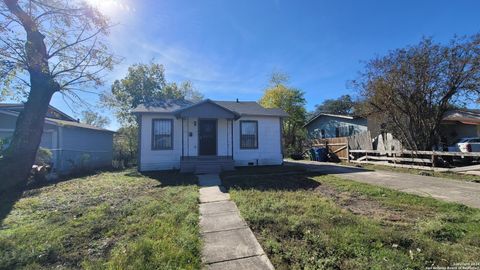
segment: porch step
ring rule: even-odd
[[[234,162],[232,159],[218,158],[201,158],[195,159],[191,158],[186,160],[182,160],[180,166],[180,172],[192,172],[201,174],[202,173],[218,173],[222,171],[234,170]]]

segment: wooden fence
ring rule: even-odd
[[[325,147],[331,155],[332,156],[336,157],[341,160],[347,160],[348,162],[349,156],[348,138],[346,137],[339,137],[337,138],[315,139],[312,142],[312,146],[315,147]]]
[[[361,133],[355,134],[349,137],[347,137],[349,149],[354,150],[358,149],[367,150],[373,150],[372,139],[370,133],[370,131],[366,131]]]
[[[361,133],[348,137],[329,138],[319,139],[313,139],[311,145],[314,147],[325,147],[328,151],[331,157],[336,158],[340,160],[345,160],[349,161],[351,156],[349,151],[352,149],[360,149],[373,150],[372,144],[372,140],[369,131]]]
[[[404,150],[399,142],[393,138],[390,133],[384,136],[378,137],[374,140],[371,139],[370,132],[366,132],[347,137],[317,139],[313,139],[310,144],[313,147],[326,147],[330,156],[330,160],[345,160],[349,162],[379,164],[391,166],[421,169],[427,170],[450,171],[456,171],[458,172],[470,170],[480,170],[480,165],[475,165],[453,168],[438,168],[437,165],[447,160],[453,160],[453,158],[465,158],[480,159],[480,152],[467,152],[421,151]]]
[[[447,168],[436,168],[437,161],[438,157],[460,158],[464,158],[468,157],[473,158],[480,158],[480,152],[455,152],[433,151],[414,151],[408,150],[390,151],[386,152],[382,150],[348,150],[352,155],[350,161],[356,163],[372,163],[370,164],[380,163],[383,165],[420,169],[444,171],[453,171],[457,172],[480,169],[480,165],[465,166],[451,169]]]

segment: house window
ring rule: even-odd
[[[258,122],[256,121],[240,121],[240,148],[243,149],[257,149],[258,147]]]
[[[173,119],[154,119],[152,122],[152,150],[168,150],[173,149]]]

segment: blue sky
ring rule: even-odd
[[[164,64],[168,82],[190,80],[207,98],[225,100],[258,100],[268,83],[269,75],[274,71],[282,71],[290,75],[290,85],[304,91],[307,102],[307,109],[311,110],[325,99],[338,97],[343,94],[356,94],[347,86],[347,81],[354,79],[363,66],[362,62],[383,54],[390,50],[418,42],[425,35],[442,42],[448,41],[453,35],[469,35],[480,31],[480,0],[425,0],[421,1],[405,0],[400,1],[372,0],[289,1],[279,0],[189,0],[87,0],[96,5],[118,24],[108,37],[115,53],[124,59],[109,76],[106,85],[96,90],[98,92],[109,89],[112,80],[122,78],[130,64],[152,60]],[[57,93],[51,104],[75,116]],[[113,117],[105,108],[96,108],[112,120],[111,129],[119,128]],[[95,105],[98,96],[90,94],[82,94],[84,99]]]

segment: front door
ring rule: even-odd
[[[202,156],[213,155],[217,155],[217,120],[209,120],[203,119],[205,120],[199,120],[199,126],[198,130],[199,134],[199,155]]]

